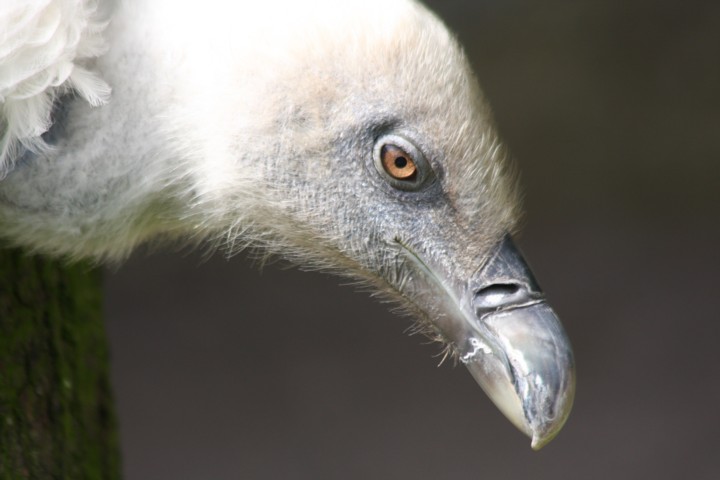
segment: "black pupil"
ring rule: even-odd
[[[401,156],[397,157],[396,156],[394,163],[397,168],[401,169],[407,166],[408,162],[406,158]]]

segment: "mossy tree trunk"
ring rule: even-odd
[[[101,315],[101,281],[99,272],[86,265],[71,265],[37,256],[29,256],[18,250],[0,249],[0,478],[4,480],[19,479],[119,479],[120,473],[118,441],[109,378],[108,350]]]

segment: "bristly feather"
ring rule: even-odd
[[[94,106],[106,103],[111,89],[90,67],[91,60],[107,50],[102,35],[107,23],[99,10],[97,0],[23,0],[4,2],[0,6],[0,179],[5,177],[23,150],[38,152],[48,148],[41,137],[50,127],[53,102],[60,95],[73,91]]]

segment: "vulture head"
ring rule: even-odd
[[[488,108],[460,46],[442,23],[424,7],[410,0],[358,2],[268,2],[250,7],[239,1],[229,12],[222,2],[185,7],[175,2],[126,2],[116,9],[104,34],[108,50],[84,66],[114,89],[106,105],[92,108],[80,96],[70,97],[51,84],[42,92],[54,101],[56,121],[43,138],[17,136],[18,156],[6,163],[7,176],[0,184],[0,234],[13,243],[72,257],[118,257],[138,244],[159,236],[209,241],[232,252],[247,247],[280,256],[306,268],[324,269],[363,281],[416,317],[418,329],[447,346],[446,352],[464,365],[500,410],[539,448],[553,438],[568,417],[574,395],[574,363],[569,341],[512,239],[519,215],[518,184],[495,132]],[[3,124],[12,126],[14,120],[6,110]]]

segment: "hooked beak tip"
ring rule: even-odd
[[[535,433],[532,437],[531,442],[531,447],[534,451],[538,451],[548,443],[553,437],[547,438],[549,437],[542,437],[536,434]]]
[[[531,306],[487,315],[483,320],[488,337],[482,340],[474,337],[470,343],[475,346],[470,354],[460,357],[474,378],[504,415],[518,428],[531,438],[531,448],[538,450],[547,444],[555,437],[566,421],[573,403],[575,387],[574,361],[570,345],[555,314],[544,301]]]
[[[502,412],[522,431],[531,438],[532,449],[538,450],[551,441],[563,426],[570,412],[574,398],[575,384],[574,360],[570,343],[556,314],[548,304],[522,256],[508,235],[499,246],[495,255],[479,274],[472,302],[474,316],[472,329],[466,331],[464,362],[476,380]]]
[[[531,428],[532,432],[530,436],[531,438],[531,447],[534,451],[538,451],[552,441],[562,428],[566,421],[572,408],[574,393],[574,377],[573,383],[570,387],[570,391],[564,391],[559,395],[561,398],[561,403],[558,407],[560,411],[557,417],[543,423],[537,428]]]

